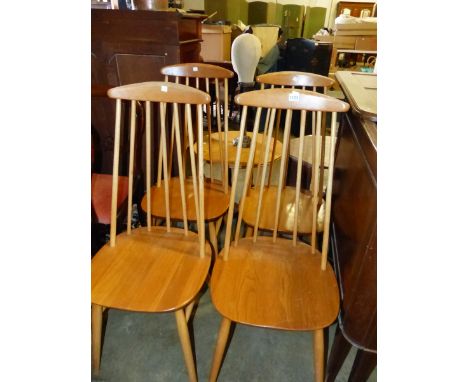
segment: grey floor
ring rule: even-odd
[[[177,332],[175,318],[172,313],[162,314],[151,314],[109,310],[107,316],[107,322],[103,345],[100,375],[92,377],[92,381],[132,382],[161,381],[187,381],[188,379]],[[306,332],[289,332],[258,328],[241,325],[236,325],[217,381],[313,381],[313,360],[312,335]],[[199,381],[207,381],[220,322],[220,317],[211,303],[210,294],[208,288],[203,294],[189,324],[191,332],[195,336],[193,341]],[[352,350],[339,373],[336,381],[347,381],[356,350]],[[329,329],[329,351],[331,348],[335,325]],[[376,369],[368,380],[376,381]]]

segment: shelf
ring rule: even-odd
[[[377,54],[377,51],[373,50],[364,50],[346,49],[337,49],[336,52],[338,53],[342,52],[343,53],[349,53],[366,54]]]

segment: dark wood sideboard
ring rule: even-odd
[[[141,11],[98,9],[91,9],[91,84],[93,89],[104,89],[136,82],[165,80],[160,71],[163,66],[184,62],[201,62],[200,56],[202,36],[201,31],[201,22],[205,16],[201,15],[183,15],[177,12],[167,11]],[[103,96],[99,97],[93,96],[91,104],[92,125],[99,138],[99,147],[101,151],[100,166],[100,172],[107,173],[112,172],[112,161],[114,134],[115,102]],[[125,160],[122,165],[125,170]],[[126,143],[124,138],[122,145]]]
[[[358,349],[348,381],[366,381],[376,365],[377,359],[377,190],[377,111],[376,107],[377,89],[376,75],[353,72],[336,72],[336,78],[352,108],[341,119],[336,155],[333,192],[331,235],[331,248],[341,295],[341,306],[336,333],[328,361],[326,382],[334,381],[352,345]]]

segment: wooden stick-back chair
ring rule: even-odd
[[[261,89],[265,89],[265,85],[274,88],[283,88],[309,90],[316,91],[322,88],[325,95],[328,88],[332,86],[334,82],[331,78],[312,73],[292,71],[266,73],[257,77],[257,82],[261,84]],[[330,143],[330,138],[325,135],[325,118],[321,118],[321,123],[317,123],[317,111],[309,111],[300,115],[300,124],[307,120],[311,125],[311,135],[306,137],[304,153],[312,157],[313,162],[319,160],[319,190],[323,188],[325,167],[328,167],[328,159],[324,154],[329,151]],[[295,187],[286,186],[286,182],[282,182],[283,196],[281,201],[278,231],[285,233],[289,233],[293,231],[295,209],[290,207],[295,205],[296,192]],[[298,231],[300,235],[308,235],[311,231],[311,219],[306,218],[312,214],[313,203],[312,194],[312,181],[308,189],[300,193],[299,202],[299,222]],[[260,170],[257,174],[256,187],[250,191],[245,202],[246,206],[243,218],[248,227],[253,227],[255,223],[255,213],[259,198],[258,189]],[[274,216],[272,210],[264,209],[261,213],[258,229],[272,231],[274,227]],[[268,204],[274,200],[277,188],[271,184],[273,166],[269,166],[269,170],[266,190],[263,196],[264,201]],[[278,110],[274,118],[273,151],[277,144],[282,119],[281,117],[282,111]],[[323,228],[323,207],[318,216],[318,228],[321,232]],[[287,147],[284,152],[287,157],[289,154],[290,142],[289,138],[282,143]],[[281,176],[288,173],[288,161],[282,171]],[[319,151],[315,150],[315,139],[320,139],[321,143],[317,146]],[[271,112],[267,112],[265,127],[269,122]],[[322,204],[322,197],[317,203]],[[299,140],[299,138],[293,138],[291,140]]]
[[[200,63],[183,63],[163,67],[161,71],[167,81],[172,80],[204,91],[212,96],[212,103],[206,106],[207,133],[204,137],[203,156],[210,170],[204,170],[209,181],[205,183],[205,220],[208,224],[210,240],[217,255],[217,236],[222,216],[227,212],[229,201],[228,170],[227,154],[228,150],[229,119],[228,114],[228,80],[234,76],[233,72],[225,68],[215,65]],[[165,211],[162,207],[161,202],[165,191],[161,187],[162,170],[161,172],[163,150],[161,144],[158,159],[158,174],[156,185],[152,187],[151,193],[152,213],[155,218],[165,218]],[[180,199],[180,190],[178,178],[172,176],[169,170],[170,184],[169,189],[173,203],[171,203],[171,218],[178,220],[182,220],[181,205],[175,201]],[[171,125],[169,147],[169,162],[171,165],[174,151],[175,126],[173,118]],[[192,197],[187,200],[188,206],[188,220],[192,222],[196,221],[196,213]],[[189,144],[187,137],[187,125],[184,119],[184,128],[182,133],[184,165],[185,157]],[[189,195],[192,195],[190,182],[188,180],[186,186]],[[146,212],[146,196],[141,203],[142,207]],[[218,130],[213,132],[213,120]],[[221,91],[221,85],[223,85],[224,93],[222,98]]]
[[[245,182],[238,209],[237,225],[233,227],[235,202],[232,193],[228,213],[225,246],[216,260],[210,283],[211,295],[214,306],[223,317],[219,332],[209,381],[216,381],[223,356],[230,328],[232,322],[273,329],[310,331],[314,333],[315,381],[322,381],[324,370],[324,350],[323,329],[333,323],[337,316],[339,308],[339,292],[334,272],[327,261],[332,179],[333,173],[334,150],[330,150],[328,188],[325,205],[324,241],[320,252],[314,244],[309,245],[298,240],[299,210],[294,210],[292,239],[279,237],[279,218],[283,195],[282,186],[284,175],[280,177],[274,200],[267,201],[263,197],[268,175],[266,169],[268,151],[264,152],[264,163],[260,180],[258,204],[254,208],[255,220],[253,236],[240,238],[240,225],[247,208],[246,198],[250,182]],[[337,130],[337,113],[347,111],[349,107],[347,103],[315,92],[289,89],[266,89],[241,94],[235,97],[245,114],[250,106],[257,108],[246,178],[250,177],[262,110],[266,109],[272,114],[266,133],[269,142],[272,138],[274,116],[281,110],[286,114],[286,125],[284,131],[283,142],[289,141],[292,110],[299,110],[301,114],[316,110],[318,125],[327,112],[331,114],[331,145],[335,145]],[[314,241],[317,234],[317,208],[319,197],[319,171],[313,171],[313,212],[307,218],[312,221],[310,233]],[[262,210],[273,210],[273,230],[271,236],[258,236],[259,223]],[[294,202],[298,205],[302,172],[302,163],[305,122],[303,117],[300,128],[300,148]],[[235,162],[232,187],[238,182],[240,148]],[[283,145],[283,153],[280,166],[282,171],[286,164],[286,145]],[[241,136],[245,135],[245,120],[240,127]],[[315,142],[318,153],[322,141],[318,138]],[[233,240],[231,233],[234,227]]]
[[[182,165],[182,150],[180,140],[176,139],[181,194],[181,205],[183,228],[171,227],[170,202],[168,197],[164,198],[163,204],[166,211],[166,227],[158,227],[151,224],[152,204],[147,204],[147,226],[133,229],[129,220],[126,231],[116,236],[116,213],[117,205],[121,110],[124,100],[131,101],[131,111],[128,200],[132,199],[132,193],[136,104],[139,100],[145,104],[146,124],[146,192],[151,193],[152,111],[159,110],[161,141],[167,141],[165,114],[175,110],[175,127],[177,139],[181,128],[177,112],[178,105],[184,108],[190,142],[194,141],[192,126],[192,106],[195,106],[198,116],[196,130],[200,149],[202,142],[202,107],[209,104],[210,98],[208,94],[184,85],[162,82],[147,82],[117,87],[109,90],[108,95],[116,100],[116,110],[110,243],[102,248],[92,259],[92,355],[94,373],[99,372],[101,347],[102,313],[104,307],[141,312],[174,312],[190,381],[197,381],[196,372],[187,325],[195,299],[207,277],[211,261],[211,247],[205,243],[204,216],[204,187],[203,162],[201,156],[196,164],[193,143],[190,147],[190,166],[192,170],[192,189],[195,193],[194,202],[197,206],[198,234],[188,230],[187,193]],[[169,195],[168,158],[167,151],[163,144],[163,166],[165,196]]]

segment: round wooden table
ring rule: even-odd
[[[204,138],[204,144],[203,148],[204,160],[208,163],[210,162],[210,158],[214,165],[221,162],[220,149],[220,142],[223,146],[223,142],[219,140],[219,133],[211,133],[211,157],[210,155],[208,141],[209,137],[207,133]],[[230,167],[234,167],[238,147],[233,145],[233,140],[240,136],[239,131],[228,131],[228,163]],[[254,167],[263,163],[263,147],[262,143],[266,136],[262,133],[257,134],[257,141],[254,159]],[[241,166],[246,167],[250,150],[250,148],[246,147],[241,150]],[[282,143],[277,139],[273,160],[280,158],[282,149]],[[268,159],[268,163],[271,162],[271,154],[273,150],[273,137],[270,143],[270,147]],[[245,132],[248,136],[252,137],[253,132]]]

